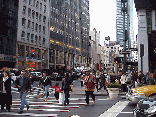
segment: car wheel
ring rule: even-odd
[[[152,94],[148,97],[151,98],[156,98],[156,94]]]
[[[138,114],[137,110],[133,110],[135,111],[133,113],[134,117],[139,117]]]

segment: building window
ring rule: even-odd
[[[35,7],[35,1],[37,0],[33,0],[33,7]]]
[[[31,43],[35,42],[34,41],[34,34],[31,34]]]
[[[36,5],[36,9],[40,8],[39,7],[39,2],[37,1]]]
[[[28,16],[31,17],[31,10],[32,9],[28,8]]]
[[[26,6],[23,6],[23,15],[27,14],[26,13]]]
[[[44,24],[46,21],[46,17],[44,15],[43,20]]]
[[[26,3],[27,1],[28,0],[24,0],[22,1]]]
[[[34,22],[32,22],[32,30],[34,30]]]
[[[36,12],[36,20],[38,20],[38,12]]]
[[[29,5],[31,5],[32,0],[29,0]]]
[[[22,26],[25,26],[25,23],[26,19],[24,18],[22,18]]]
[[[35,37],[35,42],[37,45],[38,38],[36,34]]]
[[[46,11],[46,6],[44,4],[44,14]]]
[[[31,29],[30,26],[31,28],[31,22],[32,21],[28,20],[28,27],[26,28]]]
[[[21,36],[21,40],[25,40],[24,37],[25,37],[25,33],[26,32],[22,31]]]
[[[41,25],[39,25],[39,34],[41,31]]]
[[[42,15],[40,13],[39,17],[39,21],[41,21]]]
[[[41,37],[39,35],[39,41],[38,41],[40,45],[41,43]]]
[[[33,9],[32,11],[32,16],[33,20],[35,16],[35,11]]]
[[[43,43],[41,44],[45,45],[45,38],[43,38]]]
[[[43,32],[45,35],[45,27],[43,25]]]
[[[27,40],[29,43],[30,37],[30,33],[27,33]]]
[[[38,24],[36,23],[35,30],[37,33],[38,29]]]
[[[42,3],[40,3],[40,12],[42,9]]]

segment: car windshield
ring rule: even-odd
[[[41,73],[37,73],[37,76],[41,76]]]

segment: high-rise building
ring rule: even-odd
[[[17,58],[16,65],[16,66],[19,70],[20,69],[24,67],[26,69],[31,69],[40,70],[44,68],[48,68],[49,66],[49,62],[48,58],[49,54],[49,27],[49,18],[50,16],[49,11],[49,0],[19,0],[18,22],[17,40],[16,53]]]
[[[18,11],[18,0],[0,0],[0,27],[1,25],[0,32],[0,67],[4,67],[2,66],[5,65],[5,67],[9,67],[11,68],[15,66],[16,58],[16,45],[17,35],[17,31]]]
[[[89,45],[88,47],[89,41],[89,0],[71,0],[73,1],[65,0],[51,0],[50,16],[50,41],[49,60],[49,64],[51,69],[56,69],[58,70],[62,68],[63,69],[70,70],[75,67],[80,66],[87,66],[87,62],[89,57]]]
[[[156,60],[155,62],[156,54],[156,8],[156,4],[154,0],[133,0],[135,1],[135,5],[137,10],[138,18],[138,33],[137,37],[138,51],[138,71],[142,71],[145,75],[148,70],[150,73],[154,73],[156,69]],[[139,47],[141,46],[142,44],[144,48]],[[141,55],[143,55],[142,59],[141,60]]]
[[[127,0],[126,5],[125,7],[127,8],[127,12],[125,14],[125,30],[127,30],[128,37],[127,35],[128,41],[126,42],[126,46],[129,48],[131,48],[131,39],[132,41],[134,37],[133,24],[133,4],[134,0]],[[122,47],[123,45],[123,35],[124,37],[123,33],[124,35],[123,30],[123,14],[121,10],[122,6],[123,8],[121,1],[123,0],[116,0],[116,40],[118,44],[119,42]]]

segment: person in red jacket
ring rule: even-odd
[[[88,105],[89,103],[89,96],[90,94],[93,100],[93,103],[95,103],[95,95],[93,94],[96,82],[95,77],[92,75],[91,75],[89,71],[86,71],[86,75],[84,76],[84,80],[83,80],[85,87],[86,103],[85,105]]]
[[[55,88],[55,94],[54,95],[57,101],[59,98],[59,92],[61,92],[61,90],[59,86],[59,83],[56,83],[55,86],[51,86],[51,88]]]

